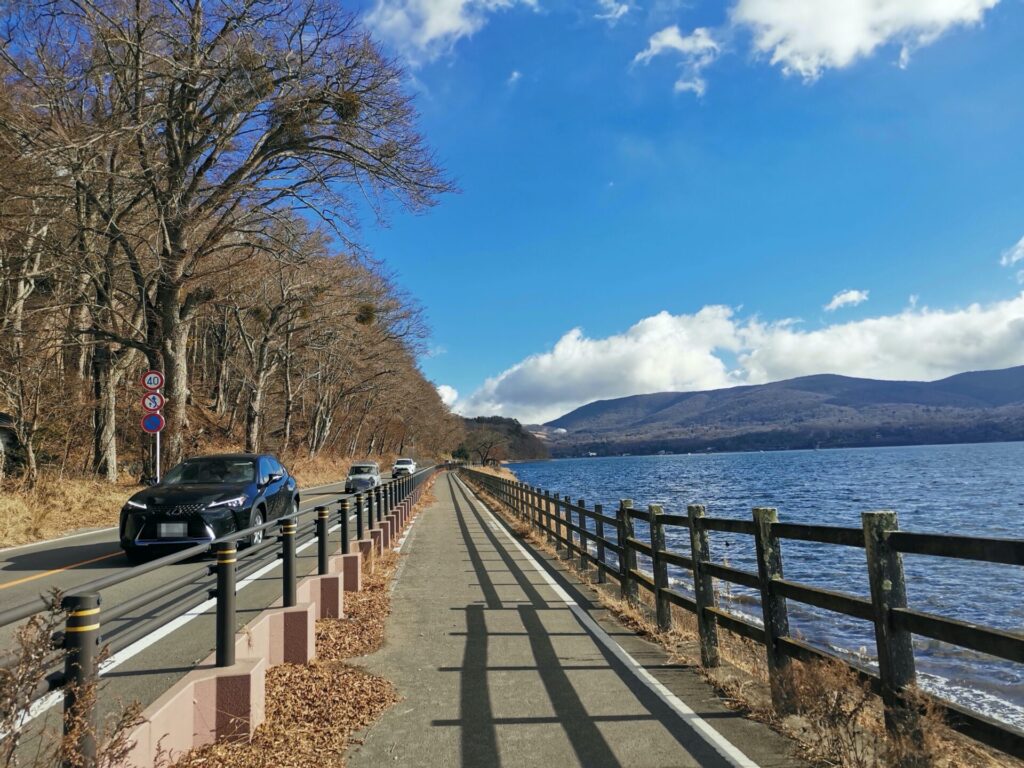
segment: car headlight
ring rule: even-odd
[[[147,509],[147,503],[135,501],[130,499],[125,503],[125,507],[133,509],[139,509],[143,510]]]
[[[233,498],[213,502],[207,505],[208,510],[209,509],[220,507],[228,507],[234,509],[240,508],[244,506],[248,500],[247,495],[241,495]]]

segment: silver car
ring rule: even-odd
[[[381,484],[380,468],[376,462],[365,461],[352,464],[345,482],[345,493],[363,492]]]

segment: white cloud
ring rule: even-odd
[[[595,18],[608,21],[609,25],[613,25],[627,13],[630,11],[630,5],[612,0],[596,0],[601,12],[595,15]]]
[[[515,86],[517,82],[521,79],[522,73],[518,70],[513,70],[510,74],[505,83],[510,87]]]
[[[441,384],[436,387],[438,393],[443,403],[448,406],[451,407],[458,401],[458,392],[455,388],[445,384]]]
[[[402,51],[414,63],[424,59],[432,59],[449,50],[460,39],[471,36],[482,28],[491,14],[520,4],[536,9],[536,0],[379,0],[366,17],[367,24],[380,36]]]
[[[797,74],[809,80],[816,79],[826,68],[844,68],[889,43],[901,45],[899,64],[906,67],[912,49],[931,44],[951,27],[980,24],[986,11],[996,6],[1000,0],[738,0],[731,12],[732,24],[752,29],[755,50],[770,55],[771,63],[780,65],[787,74]]]
[[[832,312],[844,306],[856,306],[868,300],[869,291],[851,290],[838,291],[824,308],[827,311]]]
[[[716,60],[720,52],[720,47],[707,28],[697,28],[689,35],[683,36],[677,25],[672,25],[653,34],[649,39],[647,47],[634,57],[634,63],[648,64],[654,57],[671,52],[682,56],[682,73],[675,83],[674,90],[678,92],[690,91],[701,97],[707,88],[702,74],[704,69]]]
[[[1010,300],[949,310],[909,307],[897,314],[829,325],[809,331],[793,320],[766,322],[754,316],[741,318],[731,307],[709,306],[694,314],[672,315],[665,312],[641,320],[625,332],[604,338],[588,338],[578,327],[565,334],[550,351],[530,356],[494,377],[458,405],[460,411],[472,415],[495,414],[512,416],[528,423],[548,421],[592,400],[655,392],[697,390],[764,382],[818,373],[830,373],[888,379],[931,380],[967,370],[998,368],[1024,363],[1024,293]]]
[[[1000,261],[1002,266],[1011,266],[1024,259],[1024,236],[1016,244],[1002,253]]]

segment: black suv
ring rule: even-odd
[[[120,543],[131,561],[142,561],[148,553],[171,547],[179,548],[209,541],[298,511],[299,495],[296,481],[273,456],[253,454],[228,454],[188,459],[167,472],[160,483],[137,493],[127,501],[120,514]],[[248,536],[241,544],[255,545],[262,542],[264,535],[260,530]]]

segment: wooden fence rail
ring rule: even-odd
[[[916,696],[927,696],[944,711],[949,725],[974,739],[1019,758],[1024,758],[1024,730],[914,688],[916,677],[912,635],[919,635],[1024,665],[1024,634],[983,626],[909,608],[901,554],[910,553],[1024,566],[1024,540],[955,536],[900,531],[895,511],[863,512],[860,528],[781,523],[774,508],[754,508],[751,520],[709,517],[702,505],[689,505],[686,515],[666,514],[658,504],[641,511],[629,500],[620,501],[614,517],[605,514],[600,504],[588,509],[583,498],[573,503],[570,497],[464,467],[460,471],[471,484],[495,498],[586,571],[595,567],[599,583],[609,575],[618,581],[622,598],[637,603],[641,587],[651,595],[659,628],[672,628],[672,604],[696,615],[702,666],[719,666],[719,627],[763,644],[774,706],[782,713],[793,711],[785,675],[790,659],[836,661],[854,670],[882,698],[887,729],[897,734],[914,736],[917,726]],[[784,577],[782,543],[784,539],[864,549],[870,599],[796,582]],[[877,670],[861,667],[791,636],[787,611],[788,601],[809,605],[873,624],[878,664]],[[709,532],[722,532],[752,537],[757,559],[756,574],[712,561]],[[751,588],[760,594],[762,625],[718,607],[714,580]],[[687,570],[692,574],[693,597],[671,588],[668,565]],[[667,549],[666,527],[687,528],[690,552],[682,553]],[[646,522],[651,536],[645,541],[637,537],[634,521]],[[651,574],[638,568],[638,553],[652,560]]]

